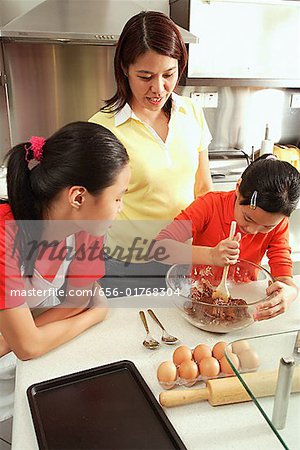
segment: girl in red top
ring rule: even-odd
[[[164,262],[169,263],[209,264],[219,266],[235,264],[238,258],[248,260],[260,265],[263,255],[267,255],[271,272],[276,281],[267,290],[267,294],[277,293],[272,299],[257,307],[256,320],[268,319],[284,312],[288,305],[297,297],[297,288],[292,278],[292,263],[290,255],[291,251],[289,244],[289,225],[288,218],[297,206],[300,195],[300,173],[288,162],[278,160],[272,155],[263,155],[246,168],[234,192],[211,192],[198,198],[175,218],[173,222],[157,236],[158,245],[164,247],[168,257]],[[237,223],[237,233],[233,240],[228,239],[231,223],[234,219]],[[192,238],[192,247],[184,242]]]
[[[102,236],[121,208],[123,195],[127,188],[130,172],[127,153],[124,147],[110,131],[98,124],[77,122],[65,126],[47,139],[34,137],[28,142],[16,146],[8,153],[7,185],[8,201],[0,205],[0,275],[1,279],[0,304],[0,376],[2,356],[11,351],[20,359],[25,360],[37,357],[68,341],[105,318],[107,312],[101,291],[95,281],[103,275]],[[43,313],[36,317],[31,311],[37,307]],[[59,298],[62,286],[65,294],[63,300]]]

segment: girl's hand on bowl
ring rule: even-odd
[[[241,234],[237,232],[237,235],[232,239],[227,238],[219,242],[216,246],[211,249],[212,253],[212,257],[213,265],[220,266],[232,265],[236,263],[239,257],[240,250],[240,246],[239,242],[241,238]]]
[[[276,281],[268,287],[266,291],[267,295],[271,295],[274,294],[271,299],[268,300],[257,306],[253,316],[256,321],[266,320],[275,317],[285,312],[289,306],[292,302],[297,296],[298,291],[296,285],[292,282],[288,284],[285,282],[280,281]]]

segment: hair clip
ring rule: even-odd
[[[267,160],[272,159],[277,160],[277,156],[273,154],[268,154],[270,155],[267,155],[265,159]]]
[[[31,146],[25,145],[26,154],[25,155],[25,160],[27,161],[28,165],[28,169],[31,170],[38,165],[41,161],[43,157],[43,147],[46,141],[44,137],[34,136],[32,136],[29,141],[30,145]]]
[[[252,195],[250,201],[250,208],[252,209],[256,209],[257,205],[257,198],[258,192],[255,190]]]
[[[272,159],[277,160],[278,158],[276,157],[278,156],[272,153],[267,153],[269,154],[265,154],[259,157],[258,160],[267,160]]]

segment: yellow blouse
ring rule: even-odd
[[[128,104],[116,115],[99,112],[92,116],[88,121],[99,124],[111,130],[124,145],[129,155],[132,173],[130,183],[123,202],[123,209],[108,234],[106,245],[111,249],[117,246],[126,249],[130,247],[135,238],[150,240],[184,208],[188,206],[194,199],[194,190],[195,176],[198,166],[198,153],[207,148],[211,140],[211,135],[208,128],[201,108],[191,98],[179,96],[173,93],[172,98],[173,102],[168,135],[165,143],[158,135],[151,126],[139,119],[133,112]]]

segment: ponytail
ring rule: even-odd
[[[30,176],[30,172],[26,158],[26,147],[31,145],[28,143],[24,143],[16,146],[11,149],[7,156],[8,161],[7,166],[7,186],[8,200],[12,213],[17,224],[17,232],[14,245],[14,254],[17,248],[20,256],[19,264],[21,268],[22,264],[26,274],[32,277],[35,260],[26,258],[27,253],[26,248],[26,244],[32,241],[40,238],[42,230],[40,225],[41,215],[41,211],[38,211],[34,194],[31,185]]]
[[[40,219],[37,214],[34,195],[31,187],[30,176],[30,171],[28,167],[28,163],[26,160],[26,150],[24,146],[31,145],[27,143],[23,143],[16,146],[11,149],[7,156],[8,160],[7,169],[7,190],[9,202],[15,220],[35,220]]]

